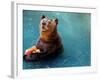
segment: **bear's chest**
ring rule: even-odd
[[[37,47],[42,50],[44,49],[48,49],[52,48],[55,44],[54,44],[51,42],[46,42],[40,39],[37,43]]]

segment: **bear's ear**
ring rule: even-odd
[[[43,15],[41,16],[41,20],[46,17]]]
[[[58,23],[58,19],[56,17],[55,21],[57,25]]]

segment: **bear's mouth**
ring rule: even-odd
[[[48,31],[48,27],[46,26],[42,26],[42,30],[43,32]]]

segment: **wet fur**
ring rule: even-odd
[[[43,16],[41,17],[40,26],[40,35],[36,45],[35,45],[38,50],[39,48],[40,52],[41,53],[37,53],[33,54],[26,56],[28,55],[24,55],[24,59],[28,61],[38,60],[43,59],[45,59],[51,56],[55,56],[62,52],[63,51],[63,47],[60,36],[59,35],[57,31],[58,19],[52,20],[50,22],[48,18],[48,23],[45,24],[47,25],[41,25],[43,24],[43,20],[47,20],[45,18],[47,17]],[[45,27],[47,27],[47,31],[46,28]]]

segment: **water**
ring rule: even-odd
[[[64,48],[64,52],[56,58],[52,60],[44,61],[26,62],[24,60],[23,65],[23,69],[28,69],[45,68],[51,68],[68,67],[73,67],[90,66],[91,64],[91,23],[91,14],[89,13],[83,13],[65,12],[53,12],[47,11],[49,12],[43,11],[37,11],[27,10],[23,10],[23,55],[27,48],[31,47],[36,44],[37,38],[38,40],[40,30],[39,27],[40,19],[41,15],[43,15],[47,16],[51,18],[58,18],[58,31],[61,37]]]

